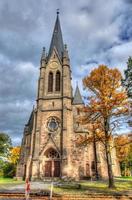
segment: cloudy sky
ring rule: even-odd
[[[14,144],[19,144],[21,140],[24,125],[27,121],[36,99],[37,82],[39,71],[39,65],[42,48],[44,45],[48,51],[56,15],[56,9],[60,8],[60,18],[64,42],[67,43],[71,60],[73,80],[73,86],[74,88],[77,80],[82,91],[81,79],[84,75],[99,64],[106,64],[112,67],[118,67],[122,72],[126,67],[126,63],[129,56],[132,56],[132,0],[66,0],[24,0],[20,1],[16,0],[0,0],[0,131],[8,133],[12,137]]]

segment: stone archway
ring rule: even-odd
[[[51,148],[49,148],[44,154],[46,158],[45,160],[44,167],[44,176],[47,177],[60,177],[60,158],[59,154],[55,149]]]

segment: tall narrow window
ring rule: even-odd
[[[60,91],[60,73],[61,72],[57,71],[56,76],[56,85],[55,89],[56,91]]]
[[[48,78],[48,92],[53,92],[53,74],[54,73],[50,72]]]

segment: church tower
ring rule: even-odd
[[[67,47],[63,42],[63,40],[59,17],[59,13],[57,10],[57,15],[52,37],[50,47],[47,54],[45,48],[43,48],[40,64],[40,74],[38,82],[38,86],[37,103],[36,108],[34,109],[30,118],[34,118],[31,123],[31,119],[25,128],[22,144],[21,154],[24,158],[19,160],[23,161],[23,176],[29,177],[30,175],[33,179],[37,178],[50,177],[58,177],[62,176],[67,175],[67,169],[69,166],[70,158],[67,156],[70,155],[70,150],[71,136],[73,132],[73,127],[71,126],[71,122],[73,125],[72,106],[72,94],[71,77],[71,73],[70,62]],[[24,152],[22,153],[25,144],[27,145],[28,151],[26,150],[25,156],[23,156]],[[26,135],[30,135],[28,140]],[[31,131],[29,134],[29,129],[33,129]],[[32,122],[32,128],[30,127]]]
[[[72,96],[71,73],[70,61],[67,48],[67,45],[64,45],[63,40],[59,17],[59,13],[57,10],[57,16],[48,53],[44,47],[43,49],[40,64],[40,73],[38,83],[38,88],[36,105],[32,112],[28,122],[25,126],[22,140],[20,158],[17,169],[17,177],[36,179],[43,179],[53,177],[71,177],[77,179],[87,176],[88,177],[95,176],[95,169],[94,164],[95,162],[93,150],[93,143],[85,147],[78,148],[76,145],[75,140],[80,134],[88,134],[88,130],[80,124],[76,122],[76,118],[80,114],[78,109],[84,105],[78,86],[77,86],[74,97]],[[102,159],[98,167],[100,176],[107,176],[105,163]],[[98,153],[98,160],[101,160],[101,154]]]
[[[47,55],[44,48],[43,51],[40,64],[40,75],[38,83],[38,92],[36,112],[36,120],[35,141],[33,153],[32,158],[32,177],[37,178],[38,176],[55,177],[60,177],[63,173],[64,165],[64,157],[65,155],[67,160],[68,147],[66,145],[72,131],[68,125],[68,120],[72,121],[71,120],[71,113],[72,109],[71,107],[72,99],[71,76],[71,72],[69,58],[67,48],[63,43],[63,41],[60,23],[59,17],[59,13],[57,10],[57,16],[54,28],[51,43],[48,53]],[[38,175],[37,172],[41,172]]]

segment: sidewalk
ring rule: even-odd
[[[25,191],[25,183],[21,183],[23,184],[15,185],[7,185],[3,186],[5,185],[0,186],[0,193],[7,193],[5,192],[9,193],[7,192],[12,193],[24,193]],[[50,190],[47,188],[50,188],[50,183],[38,182],[30,182],[31,191],[34,192],[45,190]]]

